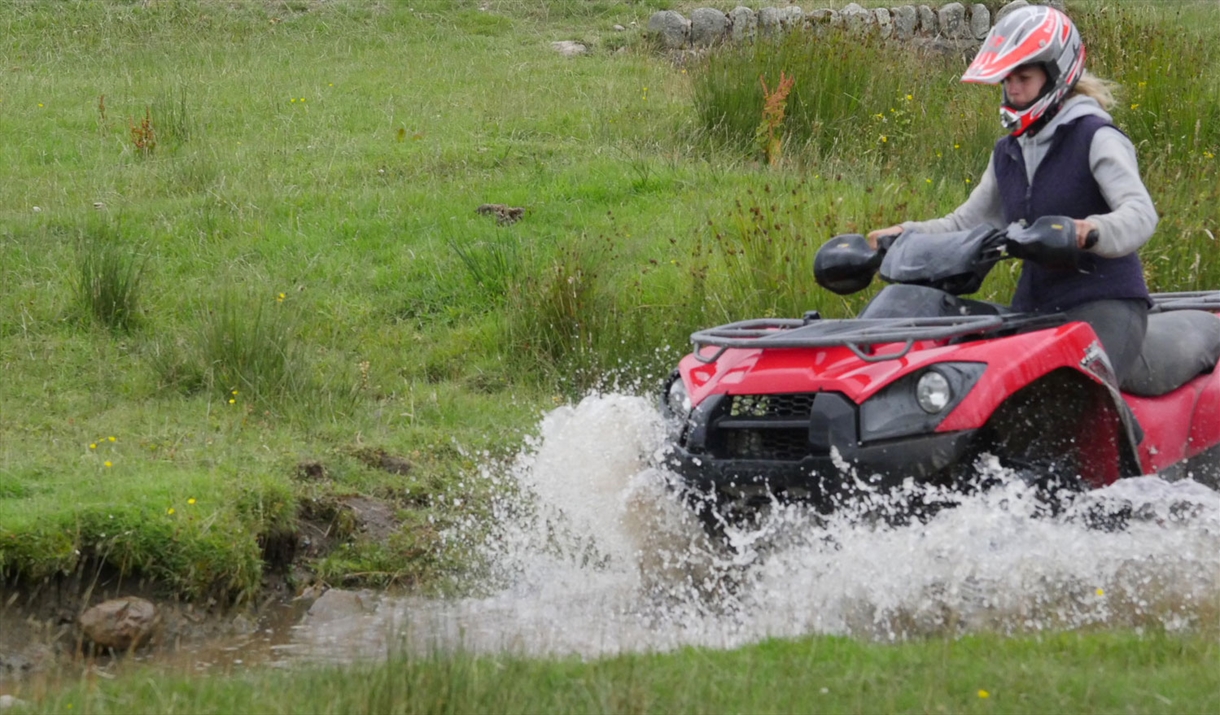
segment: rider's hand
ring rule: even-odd
[[[896,235],[902,233],[904,229],[899,225],[889,227],[875,230],[870,232],[866,237],[869,244],[873,249],[877,249],[877,242],[879,238]]]
[[[1074,219],[1076,231],[1076,238],[1078,249],[1085,250],[1092,247],[1092,245],[1086,245],[1088,238],[1090,232],[1098,230],[1097,224],[1088,219]]]

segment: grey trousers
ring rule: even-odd
[[[1087,322],[1094,330],[1098,336],[1120,383],[1124,380],[1136,364],[1142,348],[1147,328],[1148,303],[1141,299],[1095,300],[1070,309],[1064,312],[1071,320]]]

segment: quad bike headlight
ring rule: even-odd
[[[865,442],[932,433],[941,422],[965,397],[986,369],[986,364],[969,362],[942,362],[903,376],[859,405],[860,439]]]
[[[691,412],[691,401],[683,381],[680,375],[676,374],[671,377],[663,397],[663,405],[669,416],[682,420],[688,418]]]
[[[923,410],[930,414],[938,414],[946,408],[953,398],[953,392],[948,380],[939,372],[933,369],[926,372],[919,378],[916,384],[916,401]]]

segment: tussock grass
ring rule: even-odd
[[[261,296],[230,288],[222,291],[215,300],[197,311],[196,320],[188,329],[185,336],[169,337],[149,344],[149,354],[162,384],[190,394],[202,389],[231,404],[252,401],[263,404],[302,398],[310,386],[309,370],[296,341],[295,325],[287,307],[283,306],[284,294]]]
[[[306,382],[305,370],[295,346],[292,322],[269,296],[264,298],[243,296],[230,291],[223,294],[219,301],[201,313],[196,357],[204,366],[205,384],[214,390],[233,395],[243,392],[252,394],[256,399],[301,392]]]
[[[104,327],[117,332],[126,332],[137,326],[140,319],[140,294],[146,259],[133,247],[125,244],[119,230],[96,221],[91,228],[82,230],[77,243],[77,269],[76,298],[83,312]]]

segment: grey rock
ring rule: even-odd
[[[613,28],[616,32],[622,32],[626,31],[626,28],[620,24],[617,24],[613,26]]]
[[[805,14],[805,23],[806,27],[816,32],[821,32],[827,28],[839,26],[841,22],[838,11],[831,9],[814,9]]]
[[[776,36],[781,32],[782,26],[783,13],[779,8],[771,7],[765,7],[760,9],[757,16],[759,33],[764,36],[771,37]]]
[[[580,55],[586,53],[587,49],[585,45],[581,43],[573,41],[556,41],[551,43],[551,47],[563,56],[568,57]]]
[[[963,37],[968,28],[965,21],[965,8],[961,3],[953,2],[942,6],[938,12],[938,23],[941,36],[949,38]]]
[[[849,32],[862,36],[871,31],[876,21],[876,15],[871,11],[863,8],[855,3],[851,3],[840,10],[844,28]]]
[[[1030,6],[1027,0],[1015,0],[1000,8],[996,13],[995,22],[997,23],[1006,15],[1017,8]]]
[[[990,30],[991,24],[990,12],[986,6],[980,3],[976,3],[971,7],[970,26],[970,31],[974,39],[981,40],[985,38]]]
[[[130,596],[109,600],[92,607],[81,614],[79,621],[84,633],[92,642],[101,647],[125,650],[141,645],[151,637],[157,624],[157,611],[155,605],[144,599]]]
[[[890,11],[885,8],[878,8],[874,10],[875,17],[875,21],[878,31],[879,36],[884,39],[888,39],[893,33],[893,25]]]
[[[804,12],[799,6],[791,6],[781,9],[780,23],[783,30],[790,30],[799,29],[804,19]]]
[[[727,34],[729,27],[729,20],[726,14],[713,8],[699,8],[692,11],[690,21],[690,41],[692,46],[705,47],[723,41]]]
[[[375,592],[369,590],[353,591],[338,589],[329,589],[310,606],[306,616],[312,624],[328,623],[366,614],[376,612],[379,606],[380,598]]]
[[[230,627],[233,633],[240,635],[248,635],[256,632],[259,628],[258,622],[245,614],[238,614],[230,623]]]
[[[903,40],[908,40],[914,36],[918,25],[918,14],[916,8],[910,5],[893,8],[891,11],[893,22],[893,32],[896,39]]]
[[[9,709],[18,707],[22,708],[26,707],[30,704],[9,694],[0,695],[0,711],[4,711]]]
[[[920,5],[917,10],[919,20],[917,28],[917,33],[922,36],[934,36],[938,33],[937,14],[928,5]]]
[[[649,36],[654,38],[663,47],[667,49],[678,49],[684,47],[689,40],[690,22],[676,11],[668,10],[655,13],[650,17],[646,31]]]
[[[757,33],[757,16],[754,11],[747,7],[739,6],[728,13],[731,27],[730,34],[733,41],[737,42],[754,39]]]

